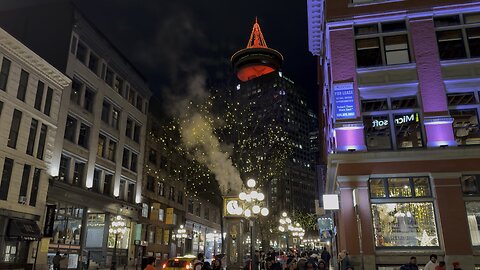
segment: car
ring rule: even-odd
[[[194,262],[196,257],[192,255],[187,255],[182,257],[178,257],[170,259],[163,263],[162,268],[164,270],[189,270],[193,269]]]

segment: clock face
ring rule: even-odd
[[[226,209],[228,214],[231,215],[237,216],[242,214],[243,211],[239,204],[238,200],[236,199],[231,199],[226,202]]]

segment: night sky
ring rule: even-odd
[[[181,80],[186,72],[204,71],[209,80],[217,85],[231,77],[231,69],[229,63],[230,56],[239,49],[246,46],[255,19],[257,15],[268,46],[281,52],[285,59],[283,70],[285,75],[304,88],[310,107],[316,111],[317,92],[315,59],[308,50],[306,0],[285,1],[257,0],[234,1],[230,0],[107,0],[77,0],[74,1],[87,18],[93,22],[134,64],[145,75],[150,86],[157,96],[161,96],[162,92],[175,91],[175,82]]]

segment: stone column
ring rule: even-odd
[[[435,30],[432,17],[422,17],[409,20],[411,38],[416,61],[420,92],[423,105],[424,121],[426,132],[428,147],[449,146],[455,146],[456,142],[454,137],[452,124],[453,120],[449,115],[445,88],[442,74]]]
[[[437,219],[438,223],[440,242],[445,251],[445,260],[447,264],[451,266],[453,261],[460,261],[462,269],[474,269],[473,250],[472,248],[466,211],[460,179],[460,175],[444,175],[433,175],[434,180],[434,192],[436,199],[438,215]]]

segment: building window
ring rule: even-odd
[[[44,110],[44,114],[48,116],[50,116],[52,100],[53,96],[53,89],[49,87],[47,87],[47,93],[45,103]]]
[[[82,186],[84,178],[85,168],[85,163],[78,161],[76,161],[74,166],[73,183],[73,185],[80,186]]]
[[[146,187],[148,191],[155,192],[155,178],[153,176],[149,175],[147,175],[147,180]]]
[[[141,126],[137,124],[135,124],[134,127],[133,140],[138,143],[140,143],[140,136],[141,130]]]
[[[142,203],[142,205],[141,216],[145,218],[148,218],[149,209],[149,205],[146,203]]]
[[[38,193],[39,186],[41,174],[41,169],[35,168],[33,178],[30,196],[30,200],[29,205],[32,206],[36,206]]]
[[[81,96],[83,85],[83,84],[74,78],[72,82],[72,91],[70,95],[70,100],[75,104],[80,105],[81,100]]]
[[[126,129],[125,136],[127,136],[129,138],[134,138],[132,137],[133,127],[133,120],[132,120],[128,118],[127,121],[126,125]]]
[[[209,220],[210,219],[209,208],[205,207],[204,212],[204,219]]]
[[[90,53],[90,54],[89,60],[88,67],[91,71],[97,75],[98,75],[99,59],[99,57],[92,53]]]
[[[45,146],[48,129],[46,125],[42,124],[40,132],[39,142],[37,150],[37,158],[42,160],[44,155]]]
[[[109,86],[113,87],[114,77],[114,72],[109,68],[107,68],[106,72],[105,81]]]
[[[132,152],[131,154],[130,169],[131,171],[136,172],[137,172],[138,156],[137,154]]]
[[[461,179],[463,193],[466,195],[480,195],[480,188],[479,190],[480,184],[480,175],[463,175]]]
[[[85,44],[80,41],[79,41],[77,46],[76,57],[78,60],[84,64],[86,64],[88,50]]]
[[[175,201],[175,189],[174,187],[170,187],[169,196],[169,200],[171,200]]]
[[[84,148],[88,148],[89,143],[90,131],[90,127],[82,123],[81,122],[80,129],[78,143],[78,145],[84,147]]]
[[[166,196],[165,195],[165,183],[161,181],[157,183],[158,187],[158,195],[162,197]]]
[[[0,200],[7,200],[9,191],[10,182],[12,174],[13,166],[13,160],[8,158],[5,158],[3,168],[1,180],[0,185]]]
[[[423,143],[421,127],[418,113],[410,113],[408,114],[394,115],[395,126],[395,130],[397,145],[397,149],[406,148],[418,148],[423,147]]]
[[[120,111],[118,109],[114,108],[112,110],[112,118],[111,125],[113,128],[118,130],[119,126],[119,119]]]
[[[467,219],[469,227],[472,244],[474,246],[480,246],[480,202],[476,201],[469,201],[471,202],[466,202],[466,205]]]
[[[396,21],[394,22],[386,22],[378,24],[363,25],[355,26],[356,45],[357,63],[357,67],[368,67],[384,65],[406,64],[411,62],[408,41],[408,36],[405,21]]]
[[[116,148],[117,144],[116,142],[111,139],[109,139],[108,146],[106,154],[106,158],[111,161],[115,161]]]
[[[195,213],[196,216],[201,217],[201,204],[196,204]]]
[[[193,214],[194,210],[194,204],[193,200],[189,199],[188,202],[188,212],[192,214]]]
[[[157,164],[157,151],[153,149],[150,149],[149,154],[149,162],[153,164]]]
[[[3,59],[1,68],[0,73],[0,89],[4,91],[6,91],[7,84],[10,70],[11,62],[11,61],[4,57]]]
[[[467,57],[471,58],[476,57],[480,57],[480,30],[478,18],[479,17],[478,13],[472,13],[468,14],[444,16],[434,18],[435,25],[437,32],[437,38],[438,48],[441,60],[461,59]]]
[[[363,120],[365,128],[366,143],[369,150],[384,150],[392,148],[391,137],[391,132],[389,124],[389,118],[387,114],[383,116],[364,116]]]
[[[362,100],[362,112],[372,112],[377,111],[388,110],[388,104],[387,99],[380,99],[376,100]]]
[[[86,111],[92,112],[94,103],[95,96],[95,92],[89,88],[87,86],[85,90],[84,102],[83,106]]]
[[[103,194],[106,195],[111,195],[111,188],[113,181],[113,175],[111,174],[105,174],[104,179],[103,190]]]
[[[124,148],[123,156],[122,161],[122,166],[127,169],[131,170],[133,172],[137,172],[138,160],[138,154],[131,151],[131,150]]]
[[[127,201],[131,203],[133,203],[135,200],[135,185],[134,183],[130,183],[128,184],[127,197]]]
[[[454,133],[456,141],[458,145],[476,145],[480,144],[480,132],[478,118],[477,109],[464,109],[462,110],[450,110],[450,116],[454,119],[453,124]]]
[[[71,142],[76,143],[75,139],[77,127],[77,120],[74,118],[70,116],[67,116],[67,118],[65,132],[64,138],[70,141]]]
[[[22,204],[26,204],[27,200],[27,192],[30,176],[31,170],[31,166],[27,164],[24,165],[24,166],[20,188],[18,203]]]
[[[36,95],[34,104],[34,108],[40,111],[41,111],[41,107],[43,99],[43,95],[45,86],[43,82],[42,81],[38,81]]]
[[[70,170],[70,166],[71,158],[63,155],[61,157],[59,169],[59,179],[62,181],[68,181],[69,177]]]
[[[95,169],[94,172],[92,184],[92,190],[96,192],[99,192],[101,177],[102,171],[98,169]]]
[[[124,149],[123,153],[122,162],[122,166],[125,168],[129,168],[129,163],[130,151],[128,149]]]
[[[19,85],[17,93],[17,98],[22,101],[25,101],[25,98],[28,86],[29,74],[29,73],[22,69],[21,71]]]
[[[159,221],[162,221],[162,223],[165,219],[165,210],[162,208],[160,208],[159,211]]]
[[[26,153],[29,155],[33,155],[35,142],[36,138],[37,131],[38,125],[38,120],[34,119],[32,119],[30,129],[29,137],[28,139]]]
[[[397,178],[370,179],[370,188],[371,206],[373,217],[375,243],[378,248],[399,247],[439,246],[433,202],[430,186],[430,182],[428,177],[401,177]],[[411,202],[411,198],[417,198],[415,202]]]
[[[133,105],[135,105],[135,99],[136,101],[135,96],[136,94],[134,89],[133,88],[129,88],[128,91],[127,96],[127,100]]]
[[[142,113],[143,111],[143,98],[139,95],[137,95],[136,104],[137,109],[141,111]]]
[[[104,157],[105,155],[106,147],[107,143],[107,139],[104,135],[100,134],[99,133],[99,138],[97,151],[97,155],[101,157]]]
[[[111,106],[112,105],[105,100],[104,99],[102,106],[102,110],[101,117],[102,121],[108,124],[109,124],[109,121]]]
[[[418,104],[417,99],[416,97],[403,97],[399,98],[392,98],[391,101],[392,110],[403,109],[409,109],[418,108]]]
[[[180,191],[178,193],[177,202],[182,205],[183,205],[184,198],[183,193],[184,192]]]
[[[22,116],[22,112],[19,112],[21,111],[15,109],[14,112],[12,119],[8,141],[8,143],[7,145],[12,148],[16,148],[19,132]]]
[[[124,82],[122,78],[121,79],[118,75],[114,77],[116,78],[115,79],[114,88],[117,92],[121,94],[123,89]]]

